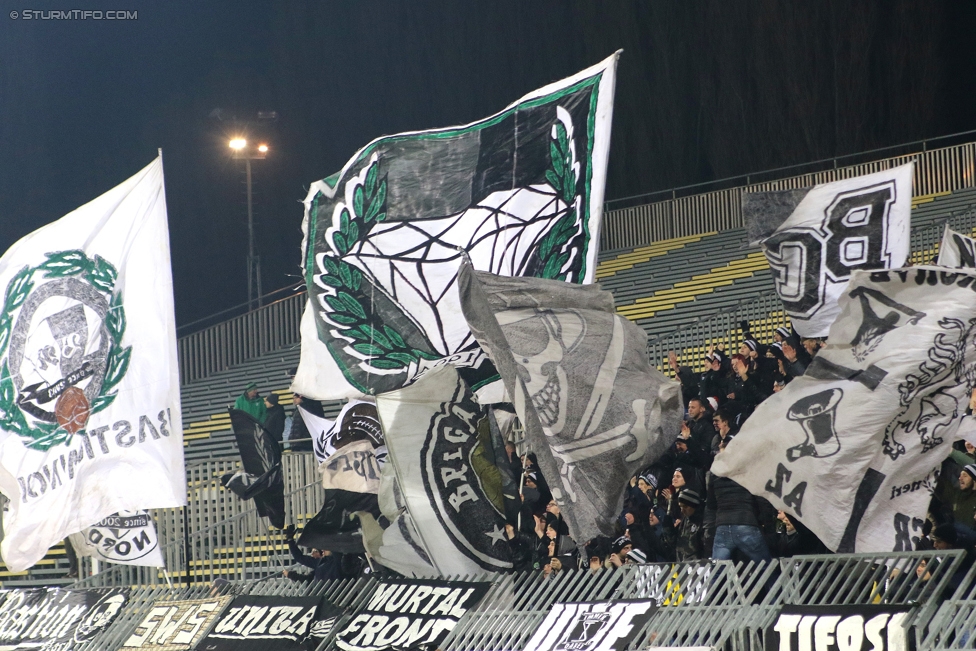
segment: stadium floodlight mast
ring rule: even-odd
[[[261,280],[260,257],[255,254],[252,190],[252,172],[251,161],[265,159],[269,150],[267,143],[260,143],[255,147],[250,145],[245,137],[234,137],[228,143],[234,159],[245,160],[246,180],[248,241],[247,271],[248,299],[248,309],[261,306],[263,293]]]

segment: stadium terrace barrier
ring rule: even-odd
[[[208,582],[218,577],[243,580],[262,576],[281,569],[279,556],[291,558],[279,533],[270,534],[265,520],[258,517],[252,501],[244,501],[219,484],[220,475],[240,469],[240,460],[225,459],[204,462],[187,467],[188,505],[182,508],[156,509],[151,511],[156,524],[159,543],[166,567],[171,568],[170,579],[175,582]],[[313,453],[286,453],[282,458],[285,487],[286,521],[300,524],[315,515],[323,504],[324,494]],[[167,577],[158,569],[103,564],[99,573],[93,575],[91,559],[81,558],[82,587],[167,584]]]
[[[547,577],[540,573],[456,577],[452,579],[489,581],[493,584],[486,596],[463,616],[439,648],[445,651],[522,650],[555,603],[647,598],[659,606],[626,648],[630,650],[690,647],[739,651],[778,651],[768,646],[765,634],[784,606],[851,607],[877,605],[903,606],[910,611],[904,624],[914,636],[917,651],[940,649],[972,649],[976,608],[976,568],[971,569],[952,594],[946,594],[965,555],[959,551],[793,557],[758,566],[719,561],[671,564],[629,565],[616,570],[558,572]],[[379,581],[370,578],[301,584],[278,578],[179,588],[148,586],[133,588],[128,606],[114,623],[82,648],[86,651],[119,649],[157,599],[191,599],[224,594],[282,596],[323,596],[345,612],[330,633],[318,646],[318,651],[337,648],[334,635],[370,600]],[[915,570],[922,561],[935,568],[929,581],[918,579]]]
[[[333,581],[325,583],[301,584],[284,579],[235,583],[230,583],[220,586],[199,585],[186,588],[171,588],[156,586],[134,587],[125,608],[116,620],[104,631],[85,644],[72,647],[75,651],[114,651],[122,648],[125,641],[133,634],[148,612],[154,602],[158,600],[184,600],[226,595],[250,595],[296,597],[308,597],[321,596],[340,608],[350,612],[357,610],[373,591],[375,580],[363,578],[356,580]],[[325,638],[318,649],[327,649],[331,639]]]
[[[305,302],[305,291],[276,301],[241,315],[178,339],[177,343],[181,385],[201,379],[264,354],[298,343],[301,317]]]
[[[679,189],[668,191],[672,197],[661,201],[606,211],[601,234],[601,250],[623,249],[648,244],[655,241],[742,227],[741,202],[743,193],[795,189],[876,172],[914,161],[916,165],[913,183],[913,196],[947,193],[976,184],[976,143],[971,142],[937,149],[922,150],[926,145],[920,141],[917,152],[836,168],[838,159],[819,162],[823,164],[835,163],[833,168],[782,178],[789,168],[730,179],[738,186],[689,196],[677,196]],[[750,184],[752,178],[777,175],[778,179]],[[703,186],[689,186],[689,190],[698,190]],[[867,152],[858,156],[871,155]]]

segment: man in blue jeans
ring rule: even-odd
[[[708,496],[709,510],[714,509],[716,516],[716,525],[712,556],[715,560],[728,560],[732,558],[733,551],[737,549],[753,562],[770,561],[772,558],[759,525],[756,500],[750,492],[729,478],[714,476],[708,488]]]

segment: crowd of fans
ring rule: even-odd
[[[517,472],[524,472],[522,528],[509,525],[506,531],[517,571],[536,569],[549,573],[578,568],[601,569],[636,563],[688,561],[707,559],[761,561],[800,554],[830,553],[820,540],[796,518],[779,510],[728,478],[713,476],[710,470],[713,459],[732,439],[761,402],[802,374],[826,342],[820,339],[801,339],[788,328],[778,328],[767,345],[751,335],[748,323],[741,323],[745,340],[733,355],[719,347],[708,350],[699,371],[679,365],[673,352],[668,361],[681,385],[686,413],[676,442],[662,458],[630,479],[614,537],[599,537],[584,544],[586,557],[582,559],[532,454],[522,459],[509,454]],[[968,549],[965,571],[976,557],[976,450],[972,444],[958,441],[946,462],[926,520],[911,523],[913,549]]]

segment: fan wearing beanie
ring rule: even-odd
[[[976,527],[974,519],[976,515],[976,464],[968,464],[961,471],[958,480],[958,488],[949,481],[945,482],[940,492],[942,501],[951,508],[953,518],[955,522],[970,528]]]

